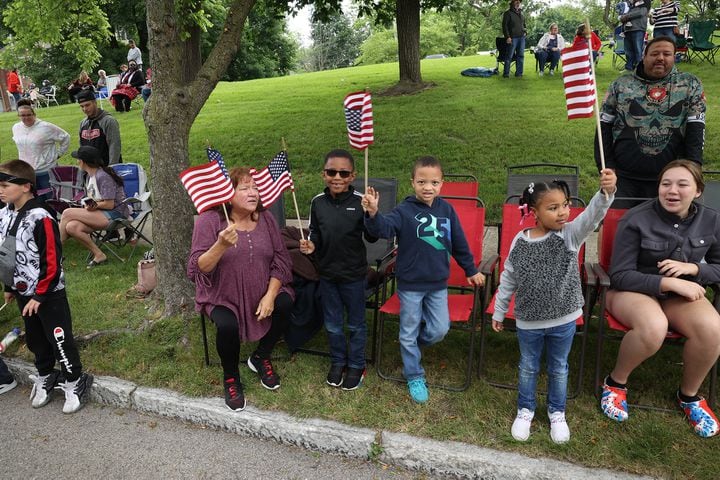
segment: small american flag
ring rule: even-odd
[[[261,202],[264,208],[269,208],[286,189],[295,190],[290,171],[290,166],[288,161],[287,152],[281,150],[273,159],[266,168],[259,171],[251,169],[251,175],[257,186]]]
[[[344,100],[344,109],[350,145],[359,150],[364,150],[374,142],[373,117],[371,95],[363,91],[348,94]]]
[[[207,154],[209,162],[216,161],[217,162],[225,176],[230,177],[223,158],[220,152],[208,146],[207,150]]]
[[[213,161],[207,164],[188,168],[180,174],[180,180],[190,196],[199,214],[213,207],[227,202],[233,198],[234,190],[231,181],[225,174],[217,161]]]
[[[572,46],[562,50],[561,54],[568,120],[579,118],[592,117],[596,98],[596,88],[591,69],[588,45],[586,41],[577,41]]]

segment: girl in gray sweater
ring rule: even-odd
[[[531,183],[524,191],[520,201],[523,218],[533,215],[537,226],[520,231],[514,239],[504,265],[496,298],[492,327],[497,333],[503,329],[503,321],[508,311],[511,297],[515,294],[515,313],[520,354],[518,390],[518,413],[510,431],[517,441],[528,440],[536,405],[535,395],[541,357],[545,346],[548,381],[547,408],[551,426],[551,438],[556,443],[566,443],[571,436],[565,418],[565,407],[567,395],[568,358],[575,331],[575,322],[582,314],[583,301],[578,264],[578,251],[586,238],[602,220],[614,197],[616,177],[611,169],[601,171],[600,183],[601,191],[595,194],[588,206],[575,220],[568,222],[570,212],[569,187],[564,181]]]

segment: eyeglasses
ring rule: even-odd
[[[29,113],[27,114],[18,114],[18,117],[32,117],[36,115],[33,113]]]
[[[342,170],[329,169],[325,169],[324,172],[328,177],[334,177],[339,174],[341,178],[346,179],[344,178],[349,178],[350,176],[353,172],[352,171]]]

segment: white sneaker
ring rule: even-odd
[[[67,381],[63,383],[59,384],[59,388],[63,390],[65,394],[65,403],[63,409],[63,413],[74,413],[81,409],[84,404],[88,402],[91,387],[93,382],[93,376],[83,372],[79,378],[73,382]]]
[[[542,71],[540,71],[539,74],[539,76],[544,76],[544,72]]]
[[[570,433],[568,425],[567,425],[564,412],[558,411],[559,412],[548,413],[550,421],[550,435],[554,443],[559,444],[568,442],[570,438]]]
[[[520,441],[526,441],[530,435],[530,428],[532,420],[534,416],[534,412],[525,408],[523,408],[518,410],[516,418],[513,423],[511,430],[511,433],[514,439]]]
[[[29,379],[33,381],[33,385],[30,396],[32,408],[39,408],[44,406],[52,400],[53,391],[57,384],[60,373],[59,371],[55,370],[51,373],[43,376],[37,375],[29,375]]]
[[[13,378],[10,382],[0,384],[0,394],[3,394],[8,392],[14,389],[17,385],[17,381]]]
[[[554,76],[554,70],[550,70],[549,74],[551,75],[549,76]]]

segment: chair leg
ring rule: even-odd
[[[202,335],[204,350],[204,357],[205,365],[208,366],[210,365],[209,356],[209,352],[207,336],[205,316],[202,312],[200,316],[201,321],[201,325]]]

